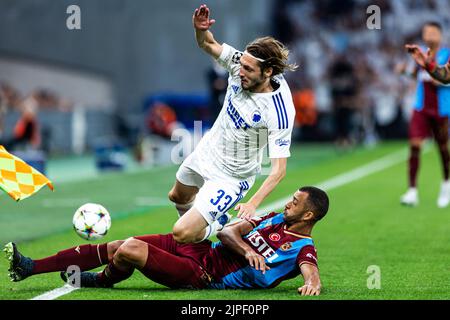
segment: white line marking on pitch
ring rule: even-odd
[[[52,290],[40,295],[35,297],[29,300],[53,300],[59,297],[69,293],[80,288],[74,287],[68,284],[67,284],[62,287]]]
[[[397,164],[405,160],[407,155],[407,149],[403,149],[399,151],[396,151],[381,158],[342,174],[336,176],[316,185],[317,187],[328,191],[360,179],[377,172],[381,171]],[[73,291],[78,289],[67,284],[62,287],[50,291],[31,299],[32,300],[54,300]],[[257,211],[257,215],[261,215],[284,207],[284,205],[292,198],[290,196],[271,203]],[[426,153],[431,148],[424,148]],[[232,221],[239,220],[237,218]]]
[[[319,188],[328,191],[360,179],[377,172],[381,171],[404,161],[405,161],[407,154],[407,149],[403,149],[398,151],[394,152],[374,161],[370,162],[365,165],[356,168],[352,170],[336,176],[320,183],[316,185]],[[256,214],[259,215],[279,209],[284,208],[285,204],[291,200],[292,196],[289,196],[269,204],[259,209]],[[425,148],[424,152],[430,151],[430,148]]]

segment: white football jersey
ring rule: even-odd
[[[240,58],[243,53],[224,43],[222,52],[218,60],[219,64],[228,70],[229,74],[227,91],[221,112],[210,130],[203,137],[194,152],[201,153],[202,160],[228,175],[243,179],[254,176],[260,172],[263,157],[264,147],[268,145],[268,158],[286,158],[290,156],[291,136],[295,118],[295,111],[289,86],[282,75],[273,76],[273,80],[279,84],[278,88],[274,91],[269,93],[253,93],[243,90],[239,76]]]

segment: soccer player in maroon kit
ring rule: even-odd
[[[405,47],[417,63],[429,73],[431,77],[440,82],[444,84],[450,84],[450,59],[445,66],[441,66],[437,65],[433,55],[430,49],[429,49],[424,53],[418,45],[412,44],[407,44]]]
[[[433,79],[427,72],[438,65],[444,64],[449,61],[450,53],[449,49],[441,46],[442,31],[440,24],[433,22],[429,22],[424,25],[422,32],[423,40],[429,49],[429,53],[432,58],[431,66],[425,69],[425,64],[418,63],[418,67],[415,73],[418,81],[416,101],[409,129],[410,147],[409,170],[409,189],[401,198],[401,204],[414,206],[418,204],[419,200],[416,180],[420,162],[420,151],[423,141],[431,135],[433,135],[438,147],[442,164],[443,174],[443,180],[437,202],[438,207],[443,208],[447,206],[450,202],[449,163],[450,158],[448,148],[448,116],[450,112],[450,87],[445,86]],[[417,56],[417,49],[413,46],[406,46],[409,52]]]
[[[109,287],[130,277],[136,268],[151,280],[171,288],[212,289],[244,288],[249,289],[274,287],[284,280],[293,278],[300,274],[304,277],[304,285],[298,288],[298,293],[302,295],[319,295],[321,288],[315,247],[310,235],[315,224],[327,214],[330,200],[325,192],[315,187],[304,187],[295,192],[291,201],[286,204],[283,212],[277,213],[273,212],[263,217],[256,217],[228,225],[218,234],[219,242],[213,243],[208,240],[198,243],[180,244],[175,241],[172,234],[162,235],[148,235],[96,245],[82,245],[59,252],[55,255],[39,260],[33,260],[21,254],[14,243],[10,243],[5,246],[6,255],[10,265],[10,276],[12,281],[19,281],[36,274],[60,271],[63,279],[67,280],[66,270],[71,266],[77,266],[84,272],[79,273],[80,287]],[[85,272],[102,265],[108,265],[102,272]],[[75,275],[71,274],[70,279]]]

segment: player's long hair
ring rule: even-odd
[[[246,50],[253,56],[264,60],[264,62],[259,62],[262,72],[270,67],[273,68],[272,76],[283,73],[287,70],[290,71],[294,71],[298,68],[298,64],[289,64],[288,61],[289,55],[289,51],[281,42],[277,40],[272,37],[267,36],[267,37],[258,38],[254,40],[254,41],[247,45]]]

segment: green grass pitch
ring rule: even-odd
[[[305,298],[298,295],[295,290],[303,283],[301,278],[289,280],[271,290],[204,290],[200,291],[171,290],[152,282],[136,271],[130,279],[119,284],[113,289],[80,289],[59,298],[62,299],[130,299],[147,300],[170,299],[250,299],[254,300],[277,299],[450,299],[450,285],[448,281],[450,248],[450,208],[438,210],[436,203],[441,177],[441,168],[435,147],[423,154],[419,176],[420,205],[416,209],[399,206],[399,198],[406,188],[406,161],[329,191],[331,203],[328,215],[316,225],[313,235],[318,252],[320,271],[323,287],[321,296]],[[165,198],[174,180],[177,166],[136,172],[105,174],[99,177],[55,183],[55,192],[43,190],[33,197],[17,204],[4,195],[0,196],[0,244],[15,240],[24,254],[36,259],[53,254],[62,249],[86,243],[71,230],[71,218],[76,208],[84,202],[99,202],[110,210],[112,217],[112,228],[102,242],[144,234],[169,232],[176,218],[176,211]],[[360,149],[338,154],[331,145],[302,145],[295,147],[288,164],[288,175],[264,203],[266,204],[291,194],[300,186],[319,183],[406,147],[404,142],[382,144],[372,149]],[[0,299],[29,299],[63,285],[58,273],[35,276],[18,283],[10,282],[7,275],[7,263],[2,255],[0,262]],[[372,265],[379,266],[381,271],[381,289],[367,289],[367,268]],[[252,191],[262,182],[260,178]]]

